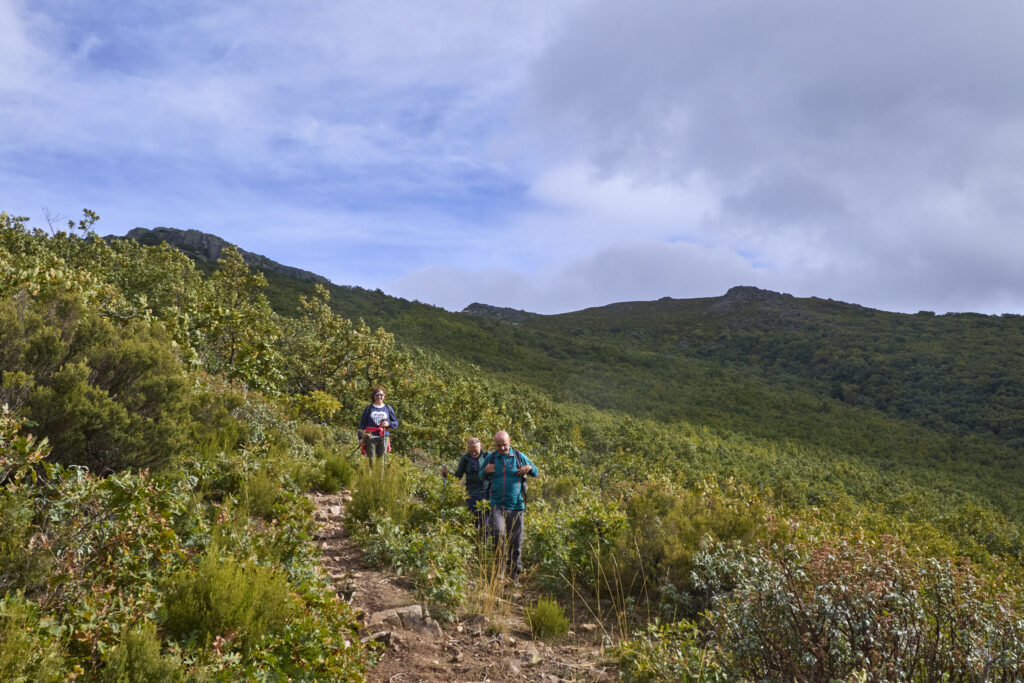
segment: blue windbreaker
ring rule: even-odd
[[[506,457],[499,452],[494,450],[482,458],[480,476],[482,480],[491,484],[490,503],[492,509],[525,510],[525,503],[522,493],[522,485],[525,478],[515,475],[520,466],[526,465],[531,468],[529,475],[535,477],[539,475],[539,471],[529,458],[519,451],[513,448]],[[486,466],[492,462],[495,466],[495,470],[492,474],[483,471]]]

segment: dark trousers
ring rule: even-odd
[[[511,578],[517,577],[523,568],[521,553],[525,534],[524,523],[524,510],[508,510],[500,508],[491,510],[490,519],[490,525],[494,540],[494,546],[495,550]]]
[[[474,515],[474,525],[478,532],[482,532],[487,521],[487,516],[480,508],[478,504],[482,501],[488,500],[488,496],[484,493],[476,494],[467,493],[466,505],[468,510]]]
[[[389,436],[374,438],[364,433],[363,442],[365,449],[365,453],[369,460],[369,463],[372,467],[375,457],[379,459],[383,464],[386,457],[389,440]]]

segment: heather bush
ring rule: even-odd
[[[544,640],[554,640],[566,634],[569,627],[569,622],[562,608],[553,597],[540,597],[533,607],[528,607],[525,611],[525,617],[534,637]]]
[[[241,495],[246,508],[251,515],[267,520],[273,519],[274,514],[274,505],[281,492],[281,482],[269,474],[262,472],[258,472],[251,475],[243,484]]]
[[[352,498],[346,506],[346,523],[351,526],[387,517],[399,525],[408,519],[411,506],[410,500],[413,487],[412,474],[407,466],[398,463],[394,457],[388,457],[385,461],[376,460],[371,468],[365,463],[356,470],[352,483],[353,489]]]
[[[622,577],[608,570],[615,563],[610,554],[626,529],[626,518],[614,501],[606,501],[591,495],[549,505],[543,500],[530,504],[530,517],[531,529],[526,538],[525,552],[537,562],[537,578],[549,591],[564,594],[576,587],[581,587],[598,592],[609,592],[609,583],[615,584],[614,592],[620,593],[619,581]]]
[[[32,547],[29,542],[35,528],[33,524],[35,513],[34,505],[27,493],[4,487],[0,492],[0,595],[5,595],[14,590],[21,590],[31,594],[43,586],[52,566],[52,561],[42,548]]]
[[[37,606],[15,593],[9,593],[0,599],[0,679],[7,681],[30,681],[44,683],[63,681],[67,676],[63,666],[63,645],[58,635],[59,631],[54,620],[41,615]]]
[[[303,441],[310,446],[315,447],[322,445],[331,439],[331,429],[326,425],[311,422],[307,420],[300,423],[296,431],[298,437]]]
[[[339,452],[317,452],[323,455],[323,467],[313,480],[313,489],[325,493],[335,493],[342,489],[349,488],[352,483],[354,475],[354,469],[349,459]]]
[[[127,631],[118,645],[111,651],[99,676],[99,680],[105,683],[147,683],[154,681],[172,683],[185,679],[181,660],[175,655],[161,653],[161,643],[154,625],[149,621]]]
[[[705,538],[747,542],[772,532],[766,523],[767,509],[757,495],[748,489],[728,483],[722,487],[711,480],[691,489],[683,489],[669,482],[653,481],[641,485],[625,504],[630,533],[621,536],[617,549],[617,557],[626,576],[634,577],[630,584],[634,593],[645,592],[649,598],[657,594],[660,612],[671,619],[695,616],[703,605],[695,592],[692,579],[695,558]]]
[[[241,538],[246,541],[238,547],[244,547],[247,553],[261,563],[279,566],[288,571],[291,576],[305,576],[310,567],[318,565],[319,553],[313,541],[315,530],[313,518],[315,506],[306,496],[283,488],[274,506],[271,520],[262,520],[248,528]]]
[[[246,651],[266,636],[283,628],[297,608],[286,579],[280,572],[264,567],[240,562],[227,555],[222,555],[217,548],[210,548],[196,566],[177,571],[165,583],[165,615],[163,626],[172,637],[183,640],[194,640],[206,647],[216,639]]]

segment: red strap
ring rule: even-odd
[[[384,429],[379,427],[368,427],[363,431],[368,432],[372,432],[383,436]],[[366,443],[360,439],[360,455],[366,455]],[[389,438],[386,444],[386,452],[388,453],[392,452]]]

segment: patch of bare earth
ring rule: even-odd
[[[464,615],[454,624],[439,624],[416,599],[411,585],[403,579],[369,567],[363,563],[360,550],[346,534],[342,524],[348,492],[334,495],[315,494],[310,497],[316,506],[317,540],[321,549],[323,566],[339,594],[361,613],[363,638],[381,643],[382,649],[378,664],[367,673],[370,681],[397,683],[428,681],[462,682],[483,681],[613,681],[618,676],[603,659],[599,630],[588,626],[570,634],[554,645],[534,640],[522,617],[523,607],[530,598],[516,592],[506,615],[497,624],[479,614]]]

